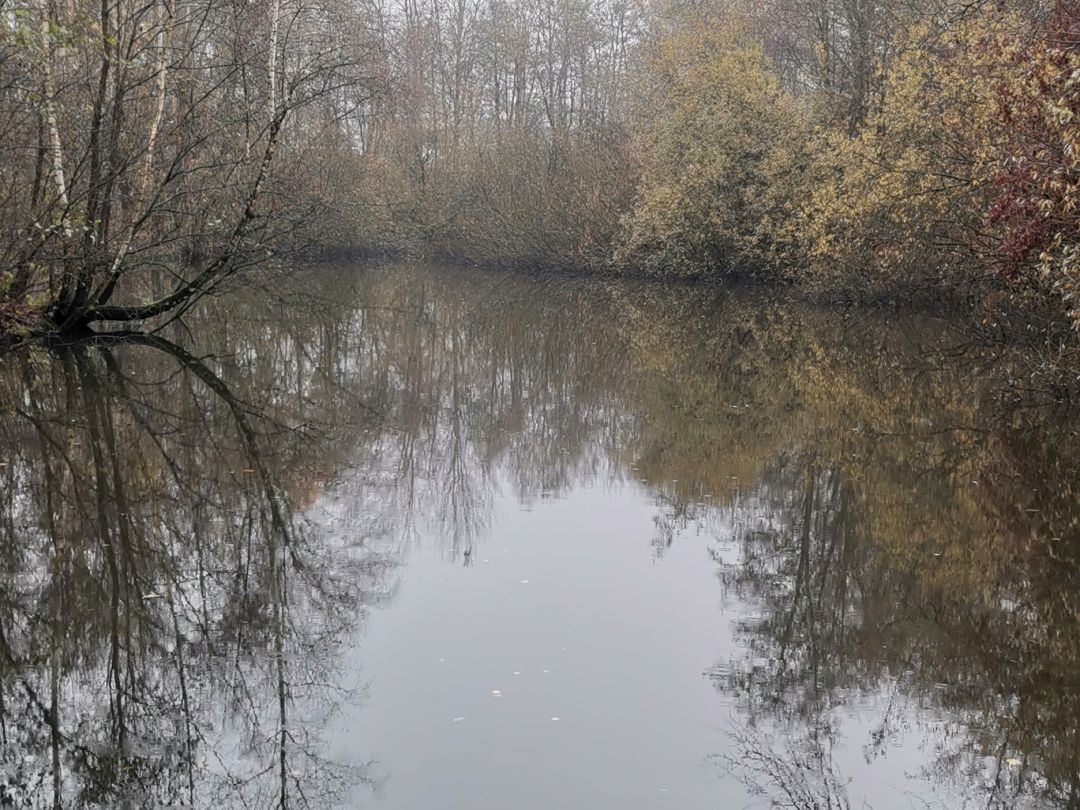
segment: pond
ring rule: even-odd
[[[394,810],[541,808],[1031,808],[1080,806],[1080,445],[1073,415],[1026,355],[925,316],[813,307],[772,292],[399,265],[306,269],[264,290],[240,290],[151,335],[124,335],[10,352],[0,360],[0,807],[380,808]]]

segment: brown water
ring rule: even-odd
[[[150,338],[98,341],[64,349],[29,348],[0,359],[0,807],[366,807],[390,810],[1024,807],[1080,807],[1080,458],[1075,421],[1028,359],[926,319],[821,310],[755,293],[428,268],[330,268],[298,274],[269,292],[241,293]]]

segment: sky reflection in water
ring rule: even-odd
[[[9,354],[0,369],[1,526],[2,797],[31,806],[370,806],[390,809],[613,807],[1072,807],[1077,805],[1080,588],[1075,422],[1050,403],[1052,390],[1020,357],[927,320],[820,310],[754,293],[413,267],[305,271],[275,295],[252,294],[190,319],[188,333]]]

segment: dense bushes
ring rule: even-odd
[[[617,2],[540,4],[517,0],[508,19],[492,5],[487,25],[503,20],[492,53],[454,27],[422,29],[446,63],[440,71],[419,70],[412,52],[395,66],[401,77],[387,92],[393,103],[376,139],[349,163],[349,185],[338,193],[356,224],[352,237],[367,247],[438,255],[487,263],[619,268],[625,271],[703,277],[750,273],[798,283],[827,294],[854,298],[1005,295],[1080,312],[1079,191],[1080,175],[1080,0],[1000,5],[921,0],[896,11],[888,4],[831,0],[712,0],[704,5],[655,7],[629,27],[605,27],[624,6]],[[464,69],[475,90],[463,94],[472,111],[462,115],[445,81]],[[493,71],[467,72],[487,58]],[[475,57],[461,57],[470,42],[478,49]]]
[[[810,277],[818,285],[894,294],[913,287],[964,284],[980,272],[977,259],[985,248],[983,228],[987,203],[983,160],[992,143],[994,65],[1002,34],[1002,19],[962,21],[946,33],[919,27],[908,33],[882,85],[882,100],[870,113],[856,137],[831,132],[821,159],[820,181],[801,190],[806,199],[797,222],[807,248],[807,266]]]
[[[760,209],[769,188],[770,155],[796,110],[769,67],[761,45],[752,41],[745,29],[718,21],[703,20],[661,40],[650,63],[650,78],[644,91],[637,145],[644,159],[640,186],[632,212],[626,218],[622,260],[648,269],[697,274],[738,266],[753,254],[759,240]]]
[[[1076,323],[1080,324],[1080,120],[1080,4],[1074,0],[1060,2],[1042,31],[1034,39],[1016,41],[1003,51],[1009,71],[1009,80],[997,83],[998,115],[1003,139],[996,156],[992,181],[995,194],[989,217],[999,236],[997,247],[998,270],[1010,279],[1034,275],[1064,300]]]
[[[399,153],[386,159],[366,161],[363,193],[356,196],[358,213],[375,206],[385,230],[370,237],[374,244],[404,251],[493,264],[592,267],[607,263],[621,212],[626,208],[632,188],[632,174],[626,150],[607,140],[566,133],[556,137],[519,130],[468,149],[448,160],[426,165],[423,172],[417,171],[413,155]]]
[[[1080,288],[1078,188],[1080,181],[1080,3],[1068,0],[1049,13],[1030,8],[1023,14],[991,8],[952,8],[951,13],[890,19],[859,79],[849,64],[846,87],[828,75],[827,59],[801,68],[802,82],[785,81],[781,55],[766,56],[770,22],[731,11],[682,19],[658,43],[647,65],[649,94],[635,143],[642,165],[640,186],[624,232],[624,258],[634,266],[665,273],[708,275],[749,269],[799,281],[831,293],[867,297],[912,295],[915,290],[945,290],[967,294],[998,286],[1017,296],[1060,297],[1071,310]]]

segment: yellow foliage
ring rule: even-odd
[[[764,240],[757,209],[780,207],[768,180],[785,161],[772,156],[777,144],[785,142],[791,122],[799,118],[796,101],[782,90],[760,44],[754,41],[747,26],[738,21],[696,17],[658,41],[649,64],[648,86],[643,94],[642,124],[635,142],[642,168],[642,179],[634,206],[627,218],[622,258],[659,271],[693,274],[745,264]]]
[[[827,161],[820,174],[825,180],[811,189],[796,226],[806,240],[812,277],[823,286],[882,290],[915,284],[932,285],[951,280],[960,269],[970,272],[979,249],[986,208],[986,174],[983,157],[991,150],[996,106],[994,91],[996,74],[1005,69],[999,57],[1013,19],[996,14],[962,20],[943,34],[921,26],[909,31],[883,84],[883,98],[855,139],[836,132],[829,134]]]

